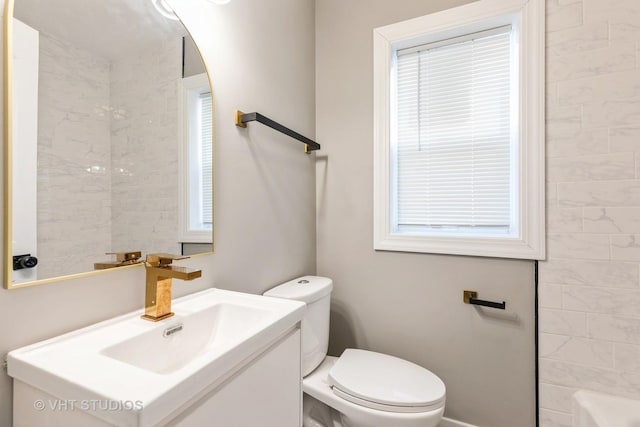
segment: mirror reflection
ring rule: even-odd
[[[202,61],[187,33],[175,16],[159,13],[154,2],[146,0],[15,0],[12,39],[12,138],[12,253],[14,261],[12,285],[84,272],[109,266],[110,256],[105,253],[136,251],[144,253],[163,252],[187,255],[212,251],[213,204],[213,105],[211,91]]]

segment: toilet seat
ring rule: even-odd
[[[424,368],[408,361],[384,354],[364,350],[346,349],[328,373],[328,382],[337,396],[358,405],[373,409],[391,412],[411,413],[431,411],[444,406],[446,391],[445,385],[436,375]]]
[[[397,406],[381,404],[353,396],[335,387],[332,387],[333,393],[337,396],[347,401],[366,408],[395,413],[420,413],[432,411],[444,407],[444,400],[438,402],[432,405],[426,406]]]

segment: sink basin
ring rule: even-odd
[[[221,383],[256,355],[262,352],[301,320],[305,307],[304,303],[216,289],[205,290],[173,301],[174,317],[155,323],[140,319],[140,312],[132,313],[10,352],[8,356],[8,372],[11,377],[47,393],[57,399],[79,401],[98,401],[133,402],[118,411],[102,410],[102,405],[91,405],[86,412],[107,422],[119,425],[152,426],[169,419],[192,401]]]
[[[134,366],[161,374],[172,373],[201,357],[224,353],[237,341],[238,333],[250,333],[269,320],[270,311],[259,308],[226,303],[219,303],[200,311],[176,316],[167,320],[161,329],[155,328],[132,337],[102,350],[101,354]]]

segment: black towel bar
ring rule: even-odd
[[[465,290],[463,293],[463,301],[468,304],[483,306],[493,308],[504,310],[506,309],[506,302],[503,301],[502,303],[477,299],[477,292],[473,291],[469,291]]]
[[[244,113],[236,109],[235,118],[235,125],[241,127],[246,127],[246,123],[253,121],[257,121],[275,130],[293,138],[305,144],[305,153],[309,153],[312,151],[318,150],[321,148],[320,144],[264,116],[256,112],[248,113]]]

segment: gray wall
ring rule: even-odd
[[[315,272],[315,190],[314,157],[303,155],[301,145],[256,124],[243,131],[233,125],[233,109],[256,110],[280,120],[303,133],[313,136],[315,115],[314,80],[314,8],[312,0],[243,0],[221,7],[208,6],[200,15],[209,32],[209,49],[202,51],[213,78],[217,112],[216,182],[216,254],[192,258],[184,264],[203,268],[203,277],[193,282],[174,282],[174,293],[178,296],[212,286],[255,293],[260,293],[274,285],[297,276]],[[0,337],[0,355],[10,350],[121,314],[142,308],[144,297],[144,270],[135,267],[98,276],[9,291],[0,288],[0,321],[3,327]],[[0,377],[0,427],[11,426],[11,380],[4,372]]]
[[[447,387],[447,417],[485,427],[527,427],[535,425],[534,282],[534,264],[526,261],[389,252],[374,252],[373,247],[372,176],[373,154],[372,89],[372,29],[469,2],[465,0],[317,0],[316,5],[316,110],[317,138],[324,146],[317,163],[318,273],[334,279],[333,305],[330,350],[337,355],[346,347],[353,346],[384,352],[408,359],[430,369],[443,379]],[[506,301],[508,309],[504,315],[490,309],[476,309],[461,302],[464,289],[477,290],[481,298]]]

